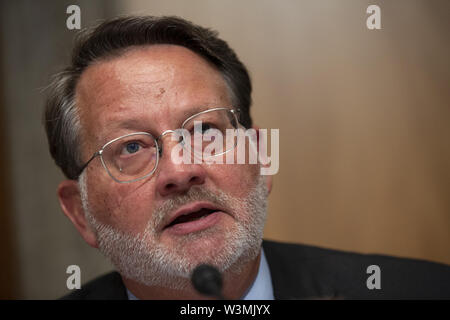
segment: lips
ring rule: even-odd
[[[174,219],[167,227],[171,227],[172,225],[194,221],[201,219],[212,213],[216,211],[216,210],[209,209],[205,208],[201,208],[200,210],[194,212],[181,215]]]
[[[168,221],[163,229],[171,232],[172,233],[183,234],[198,231],[209,227],[215,224],[223,213],[219,207],[206,202],[196,202],[184,206],[179,209],[169,216]]]

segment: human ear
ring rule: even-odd
[[[267,158],[267,143],[265,140],[266,138],[265,136],[261,134],[260,128],[257,126],[252,126],[252,127],[256,132],[257,139],[257,143],[258,159],[263,162],[259,165],[264,168],[269,168],[271,165]],[[273,177],[270,173],[269,175],[265,175],[266,184],[269,195],[272,189],[273,180]],[[263,146],[264,150],[261,150],[261,146]],[[261,173],[264,170],[260,170],[260,175]],[[264,140],[264,141],[260,141],[260,140]]]
[[[82,204],[80,192],[78,182],[75,180],[63,180],[59,185],[57,191],[59,202],[64,214],[68,217],[83,238],[91,247],[98,248],[97,238],[95,232],[91,228],[86,220],[84,210]]]

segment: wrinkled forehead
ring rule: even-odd
[[[197,89],[196,96],[203,93],[208,94],[208,89],[222,89],[226,86],[222,75],[208,61],[186,48],[174,45],[152,45],[128,50],[120,56],[100,61],[88,67],[81,76],[76,89],[76,99],[83,112],[94,111],[92,106],[114,105],[118,100],[143,98],[155,100],[159,100],[172,94],[180,94],[183,89]],[[176,89],[176,91],[166,93],[165,89]]]
[[[76,102],[83,130],[90,137],[100,138],[115,122],[129,118],[152,119],[161,126],[171,126],[170,120],[178,120],[176,116],[185,117],[189,114],[190,109],[197,109],[205,105],[213,105],[217,106],[229,103],[229,92],[221,73],[207,61],[187,48],[173,45],[153,45],[128,50],[119,56],[100,61],[88,67],[81,76],[76,89]]]

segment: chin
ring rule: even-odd
[[[227,233],[219,228],[212,228],[181,236],[171,236],[167,249],[172,251],[176,254],[190,258],[188,260],[195,259],[195,261],[206,260],[217,255],[226,250],[227,242]]]

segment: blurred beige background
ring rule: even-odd
[[[450,264],[450,44],[448,40],[450,28],[450,2],[445,0],[351,1],[316,0],[300,1],[274,1],[164,0],[143,1],[49,1],[19,1],[1,4],[1,106],[3,151],[1,187],[11,195],[2,198],[2,216],[8,218],[2,227],[14,231],[3,241],[2,266],[14,277],[9,280],[10,288],[2,288],[4,296],[39,299],[56,298],[66,293],[66,267],[72,263],[81,266],[83,283],[112,268],[106,260],[84,243],[59,208],[54,190],[62,177],[49,156],[44,131],[40,122],[43,97],[40,91],[48,82],[48,77],[67,61],[74,32],[65,28],[67,5],[78,4],[81,8],[83,28],[103,18],[123,14],[179,15],[196,23],[218,30],[222,38],[230,43],[250,71],[254,86],[252,116],[259,127],[280,129],[280,171],[274,178],[274,187],[270,199],[268,224],[265,230],[265,238],[367,253],[379,253],[430,260]],[[366,9],[371,3],[381,7],[381,30],[368,30]]]

